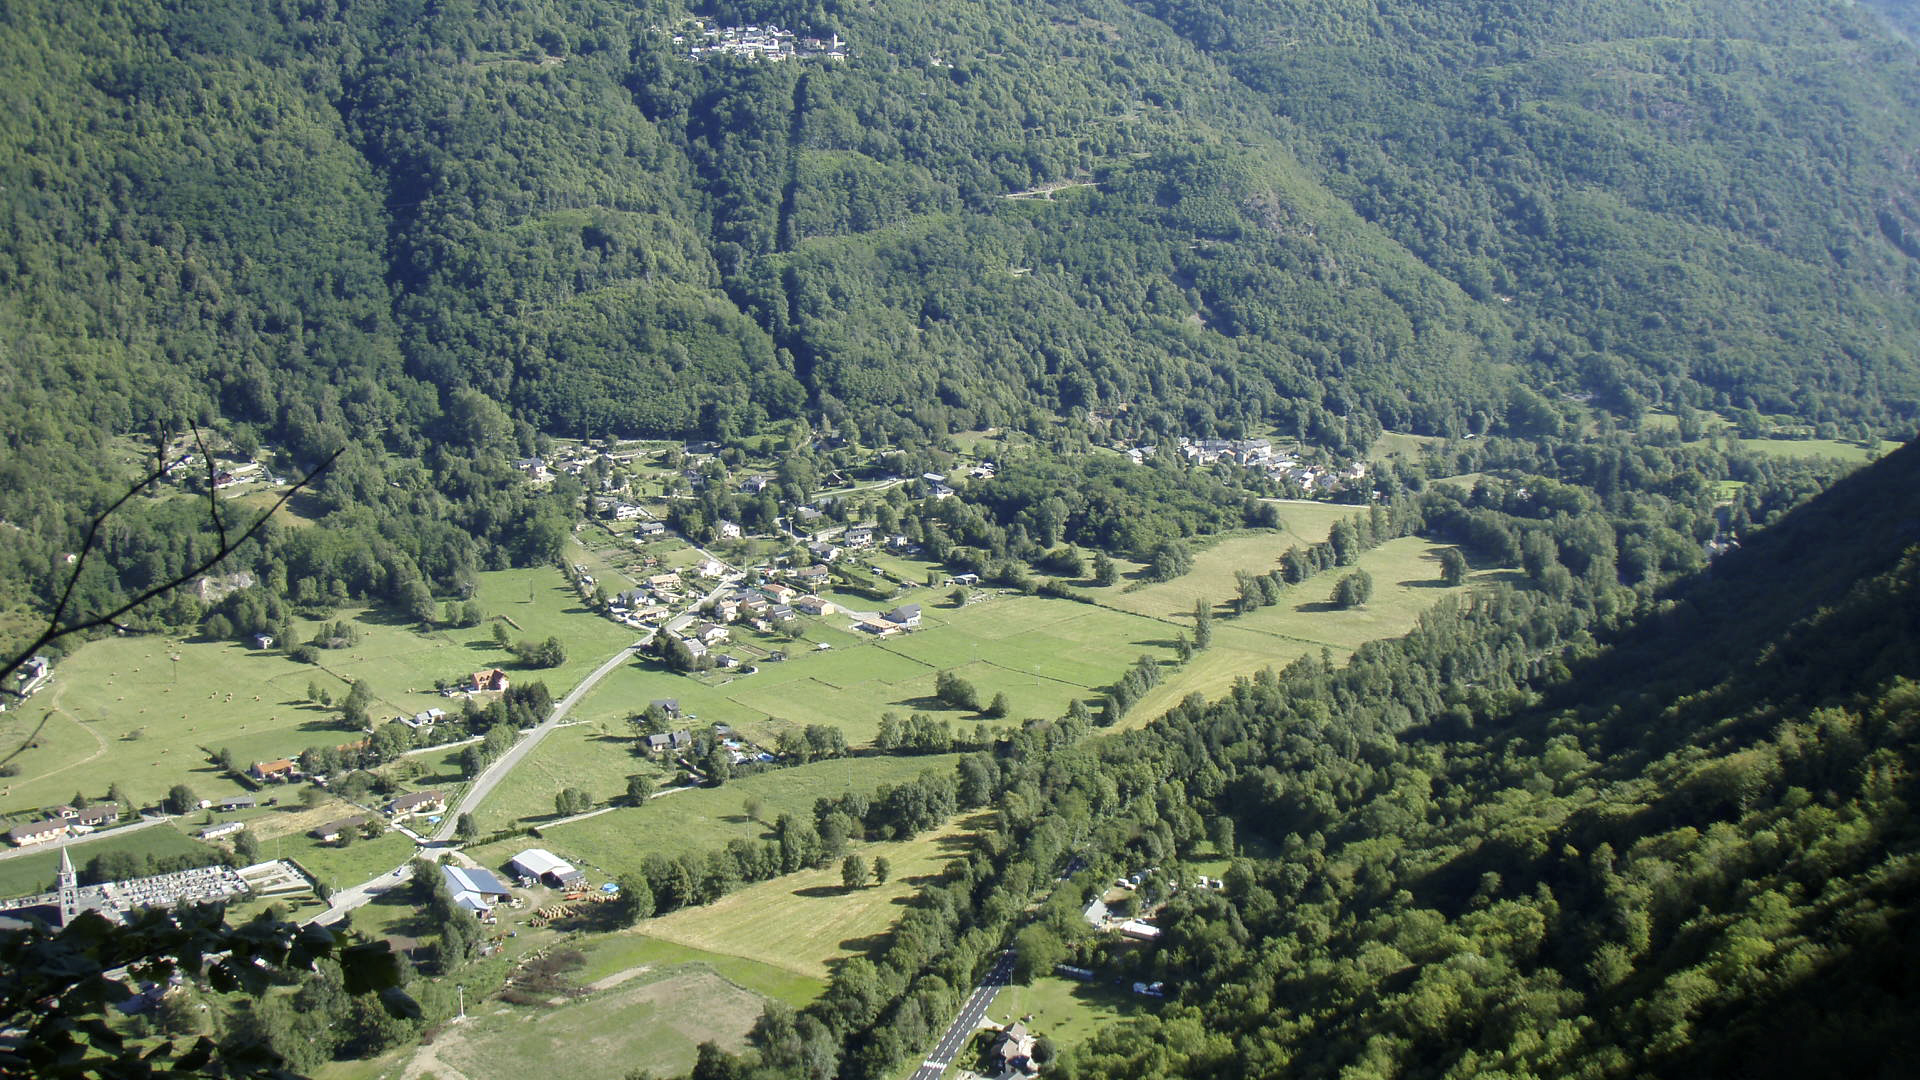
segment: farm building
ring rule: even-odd
[[[300,774],[296,763],[290,759],[279,759],[254,763],[250,771],[256,779],[263,781],[286,782],[297,778]]]
[[[1138,919],[1133,919],[1121,924],[1119,930],[1122,935],[1139,941],[1155,941],[1161,936],[1160,928]]]
[[[557,887],[567,887],[585,883],[585,874],[546,850],[537,848],[524,851],[514,856],[508,866],[518,876],[544,881]]]
[[[221,811],[233,811],[254,808],[257,804],[255,797],[250,795],[234,795],[223,798],[219,804]]]
[[[472,685],[476,691],[504,691],[510,688],[509,677],[503,670],[495,668],[475,672],[472,677]]]
[[[495,875],[486,869],[471,869],[450,865],[442,865],[443,877],[455,904],[481,915],[487,914],[495,904],[509,898],[508,887]]]
[[[906,628],[917,628],[920,622],[922,611],[921,605],[914,603],[899,606],[883,615],[887,621]]]
[[[245,829],[245,822],[231,821],[205,827],[198,832],[198,838],[204,841],[235,834]]]

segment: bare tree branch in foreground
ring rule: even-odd
[[[9,678],[46,645],[74,634],[104,626],[127,630],[120,620],[136,608],[183,585],[212,569],[255,535],[282,506],[307,487],[338,458],[342,450],[335,450],[284,492],[242,532],[231,536],[223,517],[215,484],[216,472],[197,427],[193,437],[208,465],[209,514],[219,541],[216,551],[191,569],[152,586],[112,610],[69,622],[72,597],[105,522],[119,509],[186,459],[163,461],[94,518],[45,628],[22,651],[0,663],[0,679]],[[3,766],[30,747],[48,721],[50,711],[20,743],[0,759]]]

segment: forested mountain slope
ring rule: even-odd
[[[1003,423],[1062,437],[1283,431],[1355,453],[1382,427],[1443,434],[1534,429],[1540,402],[1513,385],[1583,397],[1631,418],[1648,403],[1714,406],[1763,427],[1770,413],[1840,434],[1909,433],[1920,412],[1916,51],[1852,5],[1624,0],[1521,9],[1487,3],[1129,5],[1116,0],[1028,3],[721,3],[697,8],[591,0],[351,3],[21,0],[0,11],[0,340],[8,355],[0,395],[0,518],[29,532],[9,579],[35,579],[118,484],[129,450],[109,438],[203,425],[283,452],[289,472],[346,446],[326,506],[373,505],[373,524],[444,586],[453,567],[531,556],[500,531],[538,511],[488,505],[538,435],[738,435],[793,415],[825,416],[872,445]],[[844,40],[847,58],[761,62],[686,53],[691,13],[722,27],[769,23]],[[432,552],[410,538],[423,531],[475,535],[475,547]]]
[[[1434,617],[1404,643],[1369,648],[1341,673],[1301,666],[1284,685],[1251,685],[1216,707],[1187,709],[1146,733],[1111,768],[1177,760],[1173,776],[1278,855],[1238,863],[1223,895],[1182,891],[1161,916],[1167,932],[1137,977],[1167,979],[1181,1001],[1158,1018],[1111,1030],[1065,1060],[1063,1076],[1586,1075],[1901,1075],[1916,1048],[1912,1025],[1920,837],[1913,820],[1920,714],[1920,449],[1910,447],[1840,483],[1619,631],[1571,635],[1562,655],[1509,684],[1498,656],[1569,632],[1553,604]]]

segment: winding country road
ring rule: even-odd
[[[601,681],[647,646],[660,631],[649,631],[633,643],[618,650],[556,703],[549,716],[521,737],[502,757],[492,763],[472,782],[458,804],[444,815],[436,831],[425,838],[402,828],[415,838],[422,850],[449,847],[461,815],[473,813],[492,793],[496,787],[546,736],[559,727],[569,711]],[[389,889],[406,884],[411,878],[409,862],[361,883],[338,891],[332,896],[329,909],[307,921],[329,925]],[[736,569],[728,566],[726,575],[704,596],[691,602],[680,614],[664,624],[667,630],[678,632],[693,621],[699,608],[739,582],[743,575]],[[702,548],[694,549],[710,558]]]
[[[653,639],[650,632],[639,641],[617,652],[581,682],[555,705],[549,716],[518,741],[513,747],[486,768],[472,783],[456,808],[444,816],[439,827],[431,836],[432,841],[443,843],[452,838],[460,815],[473,812],[515,766],[551,732],[573,707],[602,679],[633,657],[636,651]]]

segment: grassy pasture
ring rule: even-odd
[[[543,741],[537,752],[525,758],[483,805],[478,815],[483,829],[499,828],[523,819],[537,820],[555,815],[554,795],[566,787],[585,789],[599,805],[624,796],[628,775],[646,774],[662,787],[670,777],[665,769],[643,755],[635,754],[632,728],[623,720],[595,720],[558,728]]]
[[[1083,982],[1051,975],[1036,978],[1030,986],[1013,985],[1001,990],[987,1016],[996,1022],[1007,1023],[1029,1016],[1028,1028],[1036,1034],[1050,1037],[1060,1051],[1079,1045],[1106,1026],[1156,1010],[1160,1003],[1131,993],[1125,988],[1112,985],[1110,981]]]
[[[1363,507],[1294,501],[1278,503],[1284,526],[1281,530],[1233,533],[1194,554],[1192,571],[1176,579],[1124,589],[1093,590],[1098,603],[1158,619],[1172,619],[1188,624],[1197,598],[1221,605],[1236,593],[1235,571],[1263,572],[1276,568],[1280,557],[1292,546],[1306,547],[1325,539],[1336,522],[1365,511]]]
[[[1352,567],[1335,567],[1289,589],[1280,603],[1239,616],[1215,618],[1213,646],[1145,695],[1122,721],[1123,728],[1143,725],[1194,692],[1210,700],[1221,696],[1236,678],[1251,675],[1267,667],[1281,668],[1301,656],[1328,648],[1339,662],[1367,641],[1403,635],[1410,631],[1422,613],[1448,595],[1464,594],[1475,580],[1491,580],[1499,571],[1475,573],[1468,584],[1450,590],[1439,582],[1439,553],[1447,546],[1404,536],[1363,553]],[[1373,599],[1360,609],[1339,610],[1328,601],[1338,579],[1356,570],[1366,570],[1374,579]]]
[[[938,875],[947,863],[965,850],[979,821],[962,819],[910,841],[866,844],[854,849],[869,860],[883,856],[891,862],[891,876],[885,884],[846,890],[838,863],[819,870],[807,870],[748,886],[704,907],[685,909],[643,923],[639,933],[704,951],[739,956],[811,978],[826,980],[835,961],[874,950],[919,889]]]
[[[191,853],[203,850],[200,844],[170,824],[161,824],[120,835],[103,835],[99,839],[71,846],[67,850],[76,868],[83,868],[90,859],[115,851],[162,856]],[[57,849],[0,860],[0,897],[12,897],[33,894],[54,883],[58,876],[60,855]]]
[[[1743,447],[1756,453],[1779,458],[1825,458],[1845,463],[1863,464],[1896,449],[1901,444],[1885,440],[1874,447],[1846,440],[1769,438],[1748,439],[1744,438],[1738,440]]]
[[[953,768],[958,755],[932,755],[923,757],[877,757],[831,760],[739,778],[716,788],[688,789],[653,799],[644,807],[621,807],[601,815],[543,830],[541,840],[518,837],[469,849],[468,854],[485,866],[498,867],[526,847],[543,846],[603,879],[637,867],[648,853],[703,852],[724,846],[730,839],[771,839],[771,823],[782,813],[811,815],[815,799],[855,791],[871,792],[884,784],[900,783],[928,769],[945,773]],[[489,803],[480,810],[482,829],[493,829],[511,823]],[[743,804],[750,795],[764,804],[763,821],[749,820]],[[545,794],[546,814],[551,812],[552,791]]]
[[[932,699],[935,677],[941,670],[957,670],[976,685],[984,706],[998,691],[1007,693],[1015,717],[1063,715],[1073,697],[1091,698],[1143,652],[1162,660],[1172,656],[1173,638],[1166,625],[1130,613],[1045,598],[991,594],[963,609],[952,608],[941,589],[909,591],[901,601],[924,604],[923,626],[919,630],[882,639],[848,629],[852,620],[844,614],[803,619],[804,638],[792,643],[740,631],[742,641],[764,650],[786,648],[791,658],[783,662],[759,662],[755,674],[716,672],[694,678],[677,674],[650,660],[637,660],[608,676],[571,716],[598,723],[602,735],[619,735],[626,718],[656,699],[677,698],[700,726],[721,721],[760,741],[770,742],[789,725],[828,724],[839,727],[854,746],[871,741],[883,712],[929,711],[969,727],[980,720],[973,712],[950,709]],[[513,817],[550,812],[552,791],[543,786],[538,795],[514,804]],[[583,775],[609,784],[616,769],[590,767]],[[496,799],[501,806],[512,804],[511,779]],[[815,642],[830,643],[829,651],[814,650]],[[544,744],[533,760],[549,753]]]
[[[1446,442],[1443,437],[1393,432],[1382,432],[1369,449],[1368,458],[1377,462],[1399,457],[1415,461],[1419,460],[1426,447]]]
[[[86,644],[56,668],[55,682],[23,706],[0,716],[0,737],[22,737],[51,709],[53,716],[33,747],[18,759],[22,775],[0,783],[0,812],[15,813],[64,801],[79,787],[92,797],[104,796],[107,781],[118,781],[136,802],[155,803],[174,783],[185,782],[205,799],[246,790],[209,763],[207,753],[227,747],[241,763],[297,754],[310,746],[343,744],[359,736],[338,726],[336,713],[306,700],[310,682],[340,698],[352,680],[367,680],[376,694],[372,712],[377,719],[449,704],[433,690],[433,682],[492,665],[508,669],[517,679],[543,678],[558,696],[632,638],[632,631],[587,612],[557,572],[544,568],[481,574],[478,602],[490,614],[505,613],[522,626],[515,639],[558,635],[567,645],[569,661],[557,670],[527,671],[493,645],[489,628],[426,631],[380,611],[341,611],[335,618],[352,622],[363,635],[358,646],[321,652],[318,666],[231,642],[184,641],[156,636],[115,637]],[[297,633],[310,637],[320,623],[297,619]]]
[[[530,1010],[496,1003],[470,1013],[467,1023],[446,1029],[414,1058],[423,1075],[434,1074],[435,1064],[473,1080],[520,1080],[531,1063],[565,1063],[565,1074],[574,1080],[617,1080],[638,1069],[651,1069],[654,1075],[684,1075],[694,1064],[698,1043],[710,1041],[735,1052],[744,1046],[746,1034],[763,1009],[765,999],[698,964],[642,972],[620,983],[556,1007]]]
[[[596,939],[586,951],[587,964],[577,978],[589,984],[638,968],[660,969],[684,965],[699,965],[710,968],[727,980],[764,997],[783,1001],[799,1009],[810,1003],[825,990],[825,981],[743,957],[705,951],[630,930]]]

